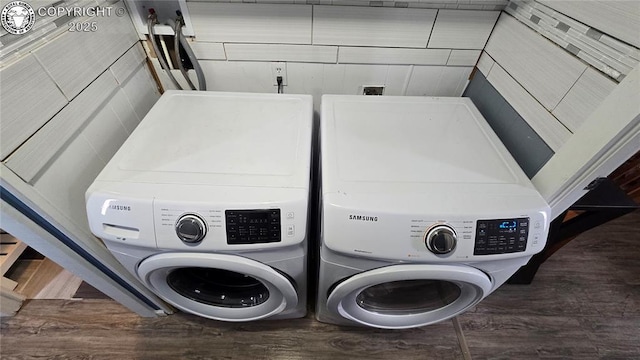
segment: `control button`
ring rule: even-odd
[[[539,229],[541,227],[541,223],[538,221],[537,220],[534,224],[534,228],[537,229]]]
[[[435,254],[445,254],[449,253],[455,249],[457,241],[457,237],[455,231],[450,227],[446,225],[437,225],[429,230],[425,236],[424,240],[426,245],[429,250]]]
[[[197,243],[203,240],[206,235],[207,231],[207,226],[205,221],[201,219],[198,215],[192,214],[186,214],[179,218],[180,219],[176,222],[175,229],[177,235],[183,242],[188,243]]]
[[[295,234],[295,225],[287,225],[287,236],[294,236]]]
[[[294,219],[295,215],[294,212],[287,212],[286,217],[288,219]]]
[[[533,235],[532,246],[537,246],[539,244],[540,236],[539,234],[535,234]]]

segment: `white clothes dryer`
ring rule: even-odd
[[[306,95],[256,94],[178,91],[166,91],[85,193],[91,231],[102,240],[123,266],[161,298],[181,310],[212,319],[231,321],[303,317],[306,313],[307,281],[307,223],[310,188],[312,121],[312,98]]]
[[[381,97],[324,95],[322,99],[320,132],[321,164],[321,222],[319,274],[316,314],[319,321],[345,325],[361,325],[392,329],[416,327],[448,319],[470,308],[494,291],[545,245],[549,224],[549,207],[479,112],[468,98]]]

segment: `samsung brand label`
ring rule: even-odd
[[[370,222],[377,222],[379,217],[375,216],[355,215],[354,215],[349,215],[349,220],[361,221]]]
[[[109,206],[110,209],[120,211],[131,211],[131,206],[127,205],[119,205],[113,204]]]

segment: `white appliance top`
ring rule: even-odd
[[[96,180],[138,183],[155,183],[307,188],[309,181],[311,132],[312,122],[312,100],[308,95],[256,94],[185,91],[167,91],[153,107]]]
[[[323,193],[368,193],[383,194],[439,192],[445,188],[469,189],[494,188],[504,191],[511,185],[535,191],[530,181],[473,104],[469,98],[405,97],[383,96],[379,97],[324,95],[322,101],[321,140],[323,172]]]
[[[329,172],[329,179],[347,182],[355,181],[397,183],[518,183],[520,172],[514,173],[514,165],[510,155],[496,145],[496,137],[468,98],[383,97],[341,96],[324,96],[323,101],[323,139],[326,143],[325,163],[336,163],[335,172]]]

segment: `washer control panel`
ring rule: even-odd
[[[197,203],[189,203],[185,201],[156,201],[153,208],[154,226],[151,230],[155,233],[156,246],[160,249],[173,250],[196,249],[200,251],[253,250],[289,246],[299,244],[307,237],[307,201],[265,204],[251,204],[252,206],[243,207],[236,204],[220,204],[216,205]]]
[[[486,255],[522,252],[526,250],[530,224],[529,218],[512,218],[508,219],[500,219],[478,220],[476,224],[476,233],[474,251],[474,255]]]
[[[258,209],[256,210],[225,210],[225,216],[227,244],[233,245],[240,244],[249,244],[279,242],[281,241],[281,213],[280,209]]]

